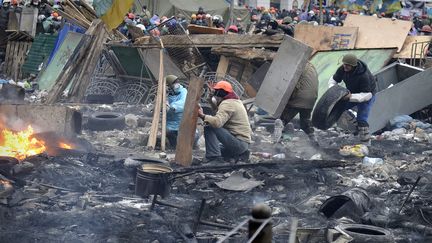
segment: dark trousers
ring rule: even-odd
[[[283,112],[280,118],[284,123],[284,125],[285,125],[291,121],[297,114],[300,114],[300,126],[303,131],[307,134],[313,134],[314,130],[311,124],[311,117],[312,109],[295,108],[291,107],[286,107]]]
[[[177,143],[178,131],[168,130],[166,132],[166,136],[169,143],[169,148],[174,149],[176,148]],[[196,147],[200,136],[198,132],[195,133],[194,147]]]
[[[230,158],[234,158],[239,155],[243,154],[245,152],[249,149],[249,144],[246,142],[239,139],[233,135],[227,130],[223,128],[216,128],[209,126],[204,126],[204,132],[206,151],[206,158],[219,157]]]

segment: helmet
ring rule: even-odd
[[[423,32],[432,33],[432,29],[431,26],[427,25],[425,25],[421,28],[421,32]]]
[[[290,24],[292,22],[292,18],[290,16],[286,16],[285,18],[284,16],[282,23],[285,24]]]
[[[238,33],[238,27],[235,25],[230,25],[228,29],[228,31],[232,31],[233,32]]]
[[[171,85],[176,81],[178,80],[178,77],[174,75],[168,75],[165,77],[167,84],[167,85]]]
[[[199,13],[196,17],[197,21],[198,20],[202,19],[202,15],[200,14]]]
[[[209,19],[207,18],[211,18],[211,15],[210,14],[206,14],[205,17],[205,18]]]
[[[343,56],[342,63],[348,65],[353,66],[353,67],[357,66],[357,62],[358,60],[356,56],[352,54],[345,54],[347,55]]]
[[[192,19],[196,19],[197,15],[196,17],[196,14],[192,14],[191,17]]]
[[[214,15],[212,18],[212,20],[214,23],[223,22],[223,19],[221,15]]]
[[[232,86],[229,82],[225,81],[221,81],[217,82],[215,86],[212,88],[216,90],[218,89],[221,89],[229,93],[233,92],[233,90]]]

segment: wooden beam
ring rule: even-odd
[[[246,60],[268,61],[272,61],[276,54],[276,52],[275,51],[264,49],[258,48],[260,49],[252,48],[235,48],[229,47],[220,46],[216,47],[213,47],[211,50],[212,53],[229,57],[235,57]]]
[[[192,162],[192,153],[193,145],[195,138],[195,133],[197,124],[198,114],[198,106],[201,95],[202,90],[204,83],[203,79],[196,77],[192,77],[189,84],[188,88],[188,92],[184,109],[183,115],[178,134],[176,150],[175,157],[175,162],[181,165],[186,166],[190,166]]]
[[[282,35],[267,36],[259,35],[228,35],[206,34],[198,34],[194,35],[172,35],[160,36],[166,48],[177,47],[190,47],[194,45],[199,48],[204,47],[228,46],[233,47],[273,47],[277,48],[281,43],[283,39]],[[150,38],[150,36],[145,36],[137,39],[134,44],[135,46],[143,48],[159,48],[160,46],[157,40]],[[120,45],[121,46],[125,44],[118,42],[111,42],[110,45],[116,46]]]
[[[229,63],[229,58],[228,58],[223,55],[221,55],[220,58],[219,63],[217,67],[216,73],[218,74],[225,75],[228,69]]]
[[[85,92],[91,81],[91,77],[92,77],[97,64],[101,56],[103,48],[103,43],[108,38],[108,34],[105,28],[105,24],[99,19],[96,20],[91,24],[94,25],[96,29],[93,36],[93,40],[90,47],[88,52],[84,61],[77,71],[77,78],[72,87],[71,86],[70,99],[73,102],[80,102],[84,98]]]

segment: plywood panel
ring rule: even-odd
[[[159,70],[160,56],[159,51],[161,49],[139,49],[140,56],[144,63],[148,68],[155,78],[157,81],[159,78]],[[169,75],[174,75],[182,79],[186,77],[183,73],[172,60],[170,56],[169,56],[165,51],[163,55],[164,74]]]
[[[358,27],[340,27],[322,26],[302,25],[298,25],[295,29],[295,33],[294,37],[300,41],[312,47],[316,51],[330,50],[347,49],[354,49],[357,38],[358,31]]]
[[[23,8],[20,20],[19,28],[20,29],[18,30],[25,31],[31,35],[33,37],[35,37],[36,31],[37,18],[38,14],[38,8],[28,7],[27,8]]]
[[[359,30],[355,48],[359,49],[364,48],[388,48],[397,47],[397,52],[401,51],[401,50],[413,22],[407,21],[397,20],[393,20],[389,18],[379,18],[372,16],[367,16],[353,15],[349,14],[346,19],[344,23],[344,27],[359,27]]]
[[[195,25],[189,25],[188,28],[190,34],[224,34],[224,29],[210,27]]]
[[[303,70],[305,65],[311,54],[313,49],[310,47],[293,38],[286,36],[281,44],[275,57],[267,73],[257,94],[255,102],[257,106],[268,112],[271,116],[276,117],[280,116],[288,101]]]
[[[408,36],[405,41],[403,46],[400,52],[395,54],[393,58],[413,58],[410,56],[414,55],[413,43],[429,42],[432,40],[432,36]],[[423,47],[423,49],[427,48],[428,44],[417,44],[415,48],[418,49],[415,51],[417,55],[416,58],[420,58],[419,54],[421,54]]]
[[[79,33],[73,32],[69,32],[60,47],[55,54],[52,60],[40,76],[38,83],[40,89],[45,89],[49,91],[53,86],[61,73],[66,64],[74,52],[84,35]]]

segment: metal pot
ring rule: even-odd
[[[147,197],[150,195],[159,195],[163,198],[169,195],[171,188],[172,181],[176,178],[172,177],[173,169],[168,166],[162,164],[156,163],[147,163],[137,168],[135,188],[135,194],[143,197]]]

